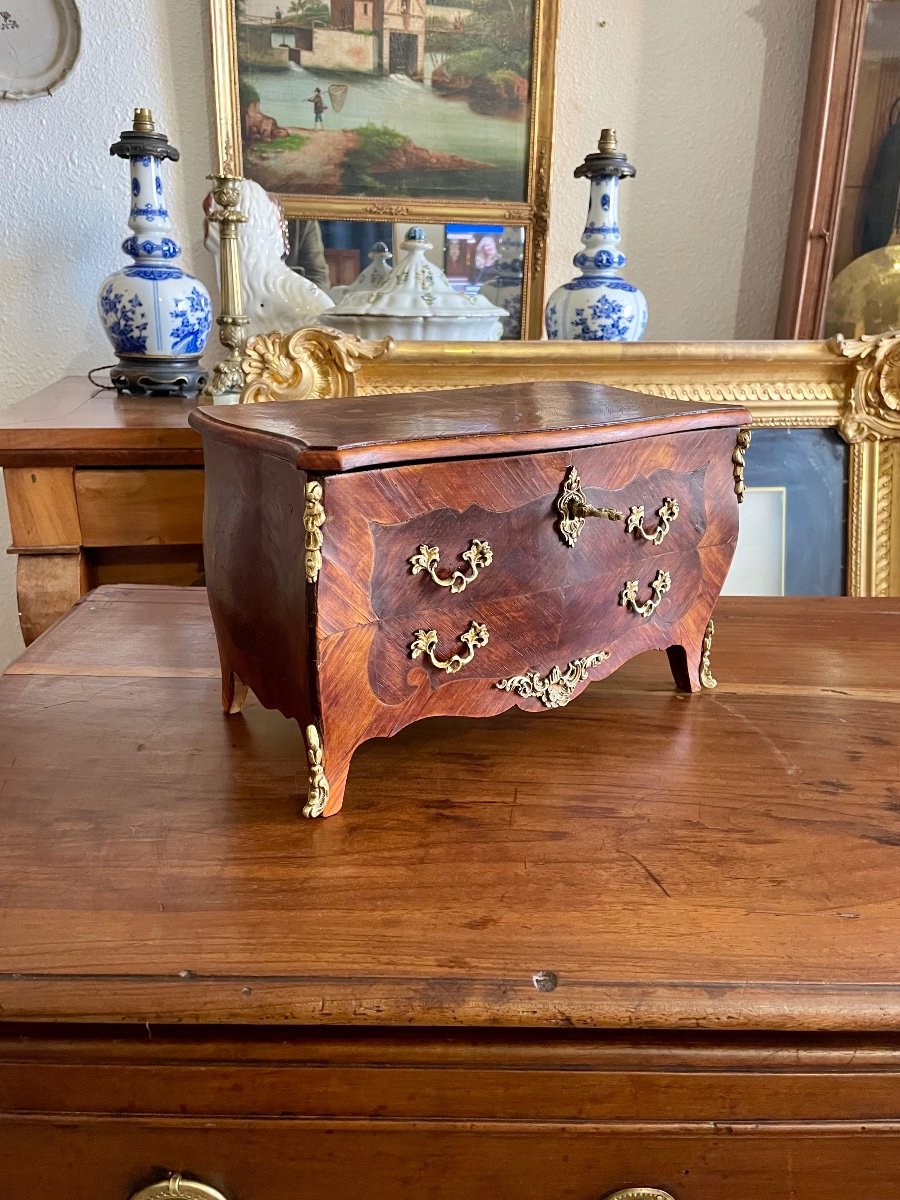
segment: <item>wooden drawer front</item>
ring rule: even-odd
[[[595,578],[615,561],[625,573],[640,569],[654,554],[696,548],[706,527],[703,469],[690,474],[655,471],[649,481],[613,491],[596,487],[583,489],[589,505],[622,513],[621,520],[587,520],[575,545],[569,548],[559,535],[558,490],[507,512],[492,512],[474,505],[461,514],[445,507],[399,525],[377,530],[375,574],[372,591],[373,607],[381,620],[403,613],[439,609],[453,613],[500,596],[527,595]],[[631,503],[641,495],[654,498],[646,504],[648,530],[657,528],[656,511],[668,497],[678,497],[679,515],[659,547],[626,530]],[[441,585],[420,564],[424,547],[440,549],[440,561],[433,567],[438,579],[451,580],[451,586]],[[491,562],[475,571],[472,561],[462,557],[480,543],[490,546]],[[455,572],[457,590],[452,587]]]
[[[357,625],[363,613],[370,620],[387,620],[400,614],[436,611],[464,615],[475,605],[501,597],[527,596],[594,580],[615,564],[622,579],[653,575],[657,557],[733,541],[738,527],[732,475],[733,429],[681,434],[576,451],[432,464],[367,472],[326,480],[324,565],[319,584],[319,618],[324,634]],[[587,519],[573,547],[563,541],[557,504],[565,478],[575,468],[588,505],[622,512],[621,520]],[[643,506],[645,528],[652,533],[658,524],[656,513],[668,497],[677,500],[679,513],[658,545],[626,529],[631,507]],[[414,574],[412,562],[424,546],[441,551],[435,574],[447,581],[458,570],[466,580],[465,587],[440,586],[424,568]],[[476,572],[462,557],[476,542],[489,543],[493,561]]]
[[[571,1126],[447,1122],[239,1120],[224,1117],[211,1120],[119,1118],[10,1119],[0,1124],[0,1194],[22,1200],[128,1200],[140,1188],[177,1172],[219,1189],[227,1200],[293,1200],[305,1196],[327,1196],[334,1200],[480,1200],[519,1200],[537,1191],[556,1200],[598,1200],[623,1187],[662,1187],[678,1200],[857,1200],[895,1200],[900,1160],[900,1128],[869,1126],[640,1125],[617,1122]]]
[[[900,1148],[897,1044],[866,1040],[679,1037],[502,1033],[482,1034],[343,1031],[329,1036],[285,1028],[280,1037],[233,1040],[209,1029],[198,1042],[154,1028],[154,1038],[48,1040],[19,1034],[0,1043],[0,1196],[24,1200],[128,1200],[136,1190],[178,1171],[220,1189],[228,1200],[290,1200],[322,1194],[340,1200],[519,1199],[536,1191],[566,1200],[598,1200],[628,1185],[662,1187],[679,1200],[895,1200]]]
[[[75,471],[75,488],[83,545],[90,547],[161,545],[199,545],[202,541],[204,473],[201,468],[159,468],[144,470],[120,469]]]
[[[369,683],[380,702],[397,706],[423,688],[458,688],[461,707],[471,701],[466,692],[494,690],[500,710],[505,693],[495,688],[499,681],[533,671],[545,676],[555,665],[564,668],[571,662],[603,654],[605,659],[590,667],[589,678],[598,680],[637,652],[678,643],[680,625],[688,611],[704,599],[703,556],[696,551],[653,555],[645,564],[619,563],[613,556],[595,563],[593,577],[564,588],[499,598],[461,597],[458,610],[452,613],[436,606],[381,622],[374,629],[368,659]],[[640,584],[636,603],[651,606],[655,601],[651,585],[663,571],[671,581],[668,591],[658,594],[658,607],[645,616],[620,602],[626,584],[635,577]],[[421,629],[438,634],[434,654],[439,663],[459,655],[465,663],[453,673],[435,666],[426,653],[413,657],[412,648]],[[460,638],[474,624],[486,631],[487,643],[469,648]]]

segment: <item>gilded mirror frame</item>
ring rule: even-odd
[[[845,592],[853,596],[900,596],[900,335],[854,340],[678,343],[514,342],[479,343],[367,341],[322,327],[260,335],[249,340],[242,359],[242,403],[395,393],[486,385],[497,381],[586,380],[680,401],[741,404],[753,414],[755,429],[833,430],[848,446]]]
[[[457,201],[425,199],[399,203],[376,197],[301,198],[278,195],[287,216],[311,219],[386,220],[403,222],[501,224],[523,226],[526,232],[522,310],[522,338],[541,338],[542,328],[552,151],[552,131],[555,96],[555,69],[559,0],[534,0],[534,22],[529,116],[528,159],[526,167],[526,198],[522,203]],[[210,10],[216,136],[220,174],[243,176],[242,146],[238,97],[238,58],[234,0],[209,0]]]

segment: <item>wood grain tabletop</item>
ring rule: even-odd
[[[663,654],[645,654],[562,709],[483,720],[434,719],[363,747],[353,760],[344,812],[324,823],[299,819],[306,788],[303,747],[297,726],[251,701],[242,716],[222,717],[215,645],[203,591],[111,586],[92,593],[7,669],[0,690],[0,1018],[34,1020],[637,1027],[651,1029],[891,1030],[900,1022],[900,682],[900,600],[726,599],[717,608],[713,665],[719,688],[697,697],[675,693]]]
[[[142,397],[119,396],[115,390],[96,386],[86,377],[69,375],[29,397],[0,410],[0,467],[73,466],[121,466],[136,460],[153,465],[198,465],[202,463],[201,438],[188,426],[188,417],[198,402],[177,397]]]

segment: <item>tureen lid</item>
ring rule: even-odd
[[[498,319],[507,315],[506,310],[493,305],[483,295],[458,292],[452,287],[445,274],[426,257],[426,251],[433,248],[421,227],[411,227],[402,243],[397,263],[377,289],[368,291],[350,290],[328,313],[328,321],[345,316],[358,316],[420,319],[429,317],[482,319],[493,316]]]
[[[381,241],[377,241],[371,247],[368,256],[371,262],[359,275],[352,284],[348,285],[342,295],[359,292],[377,290],[386,280],[390,273],[392,255],[387,245]]]

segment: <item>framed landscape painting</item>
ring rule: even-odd
[[[524,227],[525,233],[522,336],[540,337],[550,169],[558,0],[210,0],[218,149],[222,171],[254,180],[278,198],[289,218]]]

